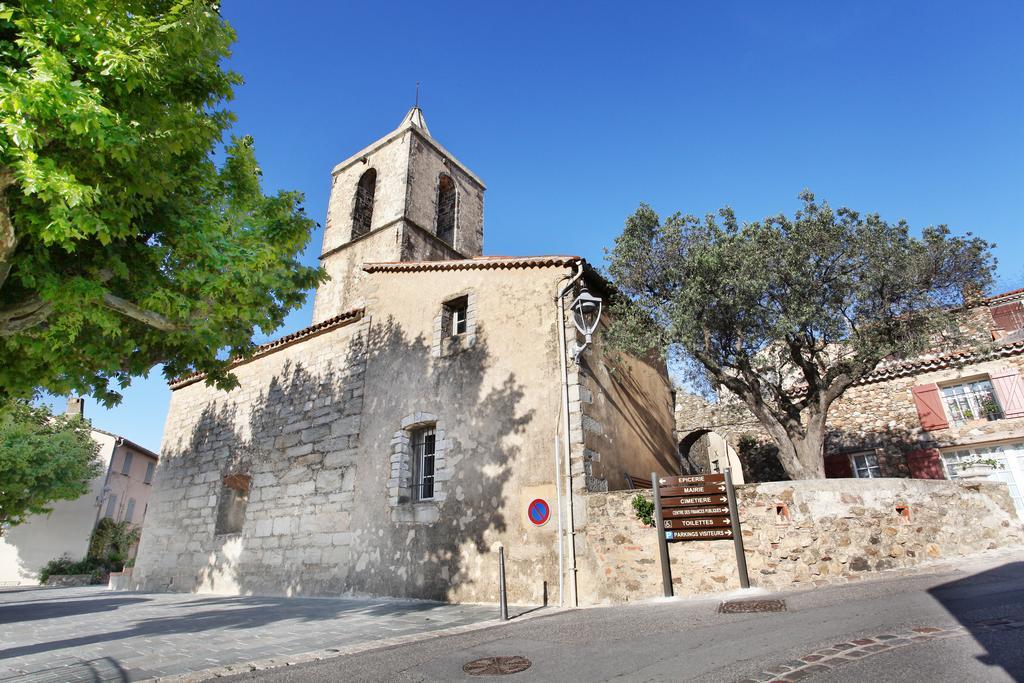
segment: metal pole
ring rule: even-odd
[[[566,508],[566,518],[563,528],[568,546],[568,557],[569,587],[572,593],[572,607],[578,607],[578,591],[575,542],[575,528],[572,487],[571,455],[572,451],[570,429],[570,408],[568,378],[568,366],[565,329],[566,325],[564,303],[564,296],[583,275],[584,271],[581,261],[576,264],[577,271],[569,280],[567,284],[559,290],[556,297],[557,325],[561,376],[562,412],[562,432],[563,444],[562,455],[564,467],[565,489],[564,504]]]
[[[740,583],[742,588],[750,588],[749,580],[739,520],[737,500],[731,477],[731,468],[727,467],[724,471],[727,496],[730,513],[731,525]]]
[[[565,533],[563,520],[562,497],[560,479],[560,461],[561,455],[560,436],[556,431],[554,438],[554,461],[555,475],[553,481],[556,493],[557,534],[558,550],[558,567],[559,571],[558,582],[558,607],[564,607],[564,584],[565,568],[564,555]]]
[[[500,616],[501,620],[508,620],[508,611],[506,587],[504,549],[503,547],[499,547],[499,579],[500,587],[499,598]]]
[[[665,597],[672,597],[673,593],[669,553],[662,515],[661,498],[659,488],[659,479],[657,474],[652,472],[651,477],[654,506],[654,519],[658,540],[663,582],[663,593]]]

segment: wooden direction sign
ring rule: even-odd
[[[664,497],[661,498],[661,507],[668,508],[698,506],[702,506],[720,504],[728,504],[728,499],[726,495],[712,495],[708,496],[700,495],[702,496]]]
[[[658,493],[663,497],[673,497],[693,495],[722,494],[726,493],[726,488],[725,484],[711,484],[707,485],[672,486],[660,488]]]
[[[724,474],[718,473],[708,474],[675,476],[659,477],[659,484],[661,487],[674,486],[680,486],[696,484],[724,483],[725,479]]]
[[[699,518],[685,518],[667,519],[663,520],[663,528],[668,529],[720,528],[731,527],[731,519],[728,517],[703,517]]]
[[[730,539],[733,538],[732,528],[713,528],[711,529],[679,530],[664,532],[666,540],[672,541]]]
[[[662,518],[665,519],[671,519],[683,517],[693,517],[721,515],[729,515],[730,510],[727,504],[722,505],[697,507],[682,507],[665,509],[664,504]]]
[[[672,596],[672,583],[668,542],[729,539],[733,541],[741,587],[748,588],[749,584],[734,490],[731,481],[731,471],[727,468],[725,473],[661,476],[652,473],[651,484],[655,503],[654,517],[658,520],[659,548],[665,597]]]

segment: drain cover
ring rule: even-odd
[[[747,613],[770,612],[779,612],[786,611],[786,606],[784,600],[735,600],[721,603],[718,610],[721,613]]]
[[[530,660],[522,656],[497,656],[482,658],[468,662],[463,667],[464,672],[472,676],[505,675],[517,673],[528,669],[532,664]]]

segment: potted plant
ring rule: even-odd
[[[982,402],[981,405],[983,412],[985,418],[990,421],[996,420],[1002,418],[1002,413],[1000,407],[994,398],[988,395]]]
[[[1003,469],[1004,465],[998,461],[992,458],[983,458],[978,457],[957,464],[961,479],[987,479],[998,469]]]

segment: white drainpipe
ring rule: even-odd
[[[572,591],[572,607],[578,606],[578,596],[576,574],[577,570],[576,563],[574,514],[573,509],[571,459],[570,418],[568,375],[568,361],[565,334],[565,317],[564,296],[582,276],[584,271],[582,261],[578,261],[576,265],[577,271],[559,291],[556,297],[558,340],[561,375],[563,447],[561,451],[564,455],[564,481],[568,523],[568,533],[564,534],[569,547],[569,568]],[[562,547],[562,540],[560,536],[560,606],[563,602],[562,593],[562,576],[564,575]],[[561,516],[561,497],[559,497],[559,534],[563,534],[563,524]],[[556,450],[556,462],[559,455]]]

